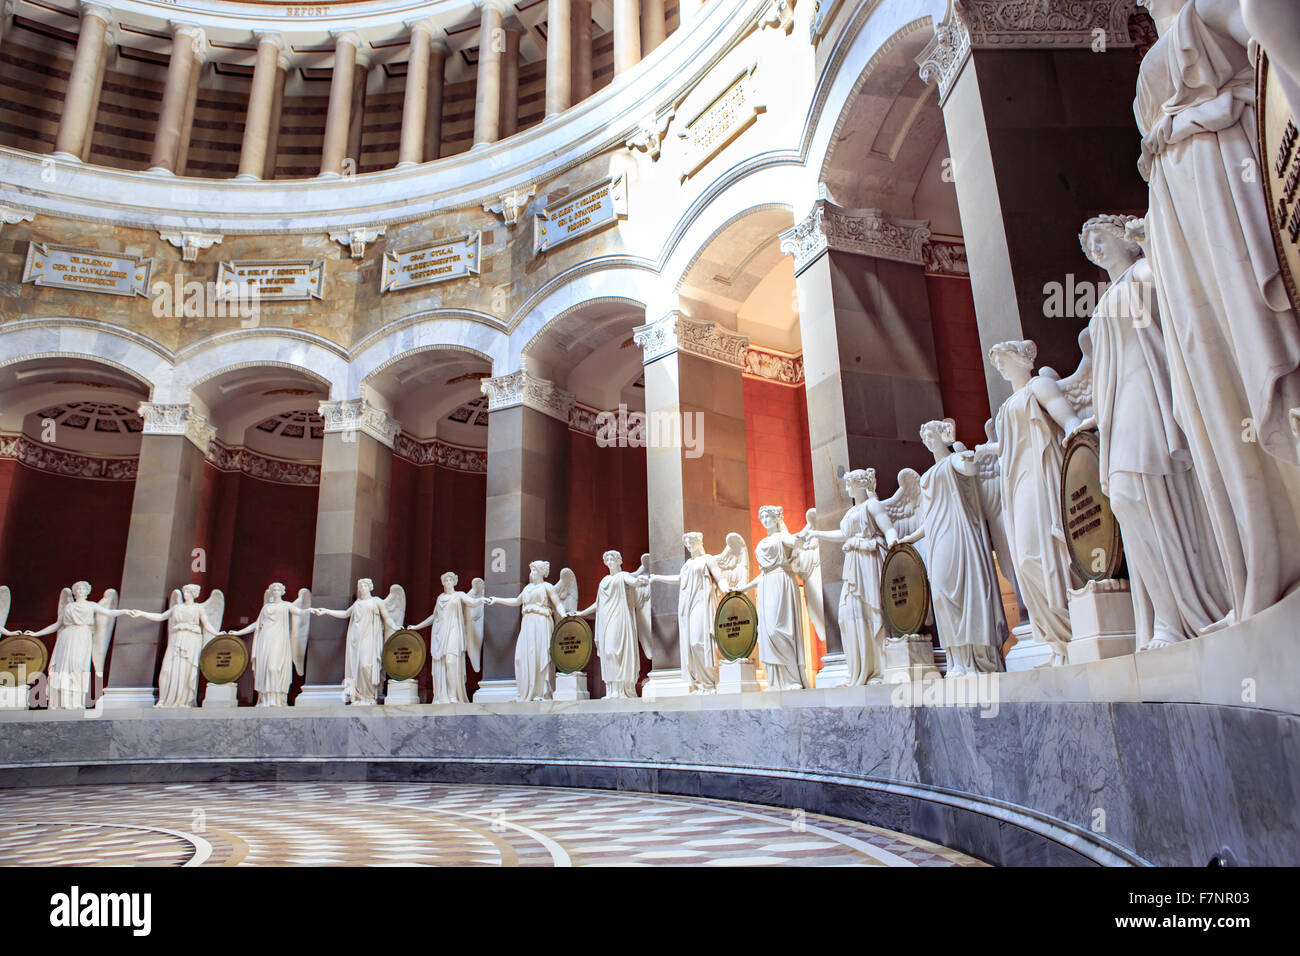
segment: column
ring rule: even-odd
[[[150,172],[174,174],[176,163],[180,150],[185,111],[189,100],[189,86],[192,75],[196,48],[202,43],[203,35],[199,28],[192,25],[179,25],[174,28],[168,71],[156,129]]]
[[[571,93],[570,104],[576,104],[591,95],[593,83],[592,64],[592,29],[591,0],[571,0]]]
[[[108,30],[111,14],[107,8],[85,3],[81,9],[80,28],[77,46],[67,85],[55,148],[55,153],[66,159],[80,159],[83,149],[98,98],[106,52],[112,41]]]
[[[118,605],[157,612],[164,609],[169,593],[190,581],[205,456],[214,431],[204,416],[188,404],[161,404],[145,402],[139,405],[144,424]],[[117,619],[109,659],[109,684],[104,694],[104,708],[152,706],[155,698],[154,685],[166,625],[123,617]]]
[[[204,64],[206,60],[205,49],[198,49],[195,54],[192,66],[189,87],[189,93],[182,125],[182,129],[175,170],[176,175],[184,175],[187,166],[194,120]]]
[[[115,42],[114,34],[110,31],[105,37],[106,48],[105,54],[100,60],[94,80],[94,92],[92,102],[86,117],[86,131],[80,158],[82,162],[88,162],[92,150],[94,133],[99,104],[102,96],[104,77],[109,54]]]
[[[504,0],[481,0],[480,9],[479,54],[477,73],[473,148],[477,148],[494,142],[499,138],[500,124],[501,57],[504,50],[504,36],[502,28]]]
[[[424,162],[425,128],[428,111],[429,68],[431,56],[431,44],[436,28],[429,19],[416,21],[411,27],[400,139],[398,169]]]
[[[575,85],[574,78],[576,62],[574,45],[581,34],[581,27],[574,22],[585,5],[586,10],[588,49],[588,73],[590,68],[590,0],[579,0],[571,5],[571,0],[548,0],[547,25],[545,116],[549,116],[562,112],[571,105]]]
[[[504,48],[503,52],[500,109],[500,137],[504,138],[514,134],[518,128],[518,106],[520,31],[513,26],[506,26],[504,34]]]
[[[638,0],[613,0],[613,45],[614,73],[616,77],[637,64],[641,57],[641,47],[639,5]]]
[[[643,0],[642,17],[642,47],[643,55],[647,55],[665,40],[666,26],[665,4],[664,0]]]
[[[742,533],[749,546],[750,510],[762,503],[749,501],[742,372],[748,337],[710,323],[697,321],[674,309],[661,319],[634,330],[634,341],[643,348],[647,426],[660,439],[647,442],[647,487],[650,520],[649,541],[652,573],[676,575],[684,561],[683,533],[701,531],[708,551],[721,552],[728,532]],[[652,586],[653,668],[642,695],[651,699],[687,694],[690,682],[680,669],[676,586],[656,583]]]
[[[262,176],[264,180],[274,180],[278,162],[278,143],[280,135],[284,94],[290,63],[286,54],[281,52],[277,59],[274,90],[271,107],[264,166]]]
[[[876,210],[848,210],[819,199],[807,217],[781,236],[781,250],[794,257],[804,364],[815,500],[821,528],[835,527],[851,503],[842,490],[842,474],[855,468],[874,468],[881,499],[896,491],[898,471],[908,466],[922,473],[934,460],[919,439],[920,424],[944,417],[921,250],[930,233],[925,222],[896,219]],[[822,543],[821,556],[827,619],[827,655],[818,686],[833,686],[845,678],[842,647],[835,623],[843,556],[838,546]]]
[[[319,403],[325,426],[311,592],[313,605],[343,610],[354,600],[356,580],[371,577],[379,590],[386,587],[383,577],[391,480],[392,447],[401,426],[366,398]],[[307,652],[305,681],[295,704],[342,704],[342,684],[345,660],[347,621],[325,616],[313,617]]]
[[[359,52],[356,58],[350,109],[346,158],[351,160],[351,170],[355,173],[360,171],[360,162],[363,145],[363,135],[365,108],[371,62],[369,56]]]
[[[321,176],[337,176],[342,174],[347,145],[353,82],[355,72],[357,53],[362,43],[356,34],[345,32],[337,35],[321,163]]]
[[[261,178],[265,171],[279,64],[283,51],[284,43],[278,34],[263,33],[258,35],[258,44],[242,143],[237,179],[254,180]]]
[[[1123,20],[1109,14],[1123,0],[1090,0],[1085,21],[1046,31],[1023,19],[998,20],[997,32],[970,31],[958,13],[938,26],[933,39],[917,58],[922,79],[937,81],[951,159],[949,176],[956,190],[982,349],[1002,341],[1028,338],[1038,342],[1038,363],[1068,374],[1079,362],[1077,336],[1089,319],[1086,315],[1065,317],[1045,315],[1045,285],[1055,282],[1066,286],[1070,276],[1095,278],[1095,269],[1082,255],[1075,226],[1100,211],[1135,211],[1147,208],[1148,189],[1135,168],[1140,145],[1131,107],[1138,67]],[[1010,386],[986,362],[986,383],[993,409],[1010,394]],[[1107,24],[1104,52],[1098,51],[1092,24]]]
[[[488,463],[486,485],[486,588],[488,595],[514,598],[528,581],[530,563],[536,559],[550,562],[553,583],[568,560],[568,421],[574,397],[526,369],[481,382],[481,386],[489,401]],[[517,607],[489,607],[485,611],[482,679],[474,702],[514,700],[516,691],[513,657],[520,613]]]
[[[441,158],[442,114],[446,60],[448,49],[444,41],[436,40],[431,45],[429,68],[427,114],[425,131],[424,160],[428,162]]]

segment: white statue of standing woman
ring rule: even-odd
[[[1139,168],[1150,185],[1145,246],[1161,307],[1175,418],[1184,431],[1227,575],[1236,619],[1246,619],[1278,601],[1300,583],[1300,470],[1289,414],[1300,405],[1300,321],[1285,291],[1271,235],[1256,143],[1254,72],[1247,49],[1250,38],[1241,17],[1240,0],[1141,0],[1151,13],[1160,37],[1140,63],[1134,110],[1143,139]],[[1295,46],[1295,37],[1265,38],[1279,45]],[[1280,11],[1293,2],[1258,5]]]
[[[572,571],[566,568],[561,573],[561,589],[545,580],[550,570],[550,562],[540,560],[529,563],[529,581],[515,598],[485,598],[488,605],[521,606],[521,622],[515,650],[515,672],[518,701],[550,700],[553,696],[555,673],[550,653],[550,644],[553,627],[557,620],[573,612],[565,597],[572,592],[576,604],[577,583]]]
[[[254,631],[250,661],[254,672],[254,685],[257,695],[256,707],[285,707],[294,671],[304,673],[306,648],[309,637],[311,595],[308,589],[302,588],[297,599],[293,604],[282,599],[287,588],[281,583],[277,582],[270,585],[264,595],[264,605],[256,620],[241,630],[226,632],[231,636],[241,636]]]
[[[24,635],[38,638],[57,632],[56,642],[48,666],[49,688],[49,709],[85,709],[91,688],[91,667],[102,679],[108,647],[111,641],[116,617],[129,613],[126,609],[116,609],[117,591],[109,588],[99,602],[90,601],[91,585],[85,581],[79,581],[61,591],[57,617],[54,623],[38,631],[22,631]],[[0,632],[9,637],[19,633],[0,628]]]
[[[1160,311],[1156,307],[1150,268],[1137,243],[1126,237],[1126,230],[1140,228],[1140,221],[1128,216],[1103,215],[1087,220],[1079,237],[1087,258],[1108,272],[1111,282],[1095,306],[1087,331],[1091,341],[1091,390],[1099,442],[1102,485],[1121,528],[1133,600],[1137,648],[1170,644],[1196,635],[1227,616],[1231,607],[1228,587],[1201,489],[1196,480],[1186,437],[1176,421]]]
[[[481,670],[481,657],[485,582],[480,578],[473,578],[470,592],[457,592],[458,575],[449,571],[440,576],[444,591],[436,600],[434,609],[428,618],[412,627],[415,631],[431,624],[430,641],[431,672],[433,687],[433,704],[467,703],[465,658],[467,654],[476,672]]]
[[[820,558],[820,547],[816,540],[796,535],[799,545],[792,563],[792,567],[803,589],[805,607],[811,625],[824,642],[826,633]],[[815,508],[808,508],[805,517],[805,529],[812,529],[816,527],[817,513]]]
[[[673,575],[650,574],[649,581],[677,584],[679,588],[678,617],[678,640],[683,675],[687,678],[691,693],[708,694],[717,692],[719,676],[717,648],[714,639],[715,618],[721,593],[731,588],[717,557],[706,552],[701,532],[688,532],[682,536],[687,558],[678,573]]]
[[[601,661],[601,671],[608,698],[634,698],[640,670],[639,648],[652,657],[647,635],[643,636],[638,617],[638,589],[646,583],[635,574],[622,570],[622,553],[610,549],[602,556],[609,573],[599,583],[596,601],[590,607],[574,612],[581,617],[595,617],[595,645]]]
[[[760,506],[758,517],[767,534],[754,548],[760,574],[737,589],[746,591],[757,587],[758,644],[759,658],[764,667],[769,690],[794,690],[806,687],[799,661],[803,632],[799,584],[791,566],[800,542],[786,529],[781,506]]]
[[[899,538],[891,517],[876,493],[876,478],[874,468],[849,470],[844,476],[845,491],[854,502],[842,518],[838,529],[818,531],[811,524],[800,533],[800,537],[840,543],[844,554],[841,589],[838,607],[838,621],[847,671],[846,685],[862,685],[883,682],[883,643],[886,631],[880,604],[880,583],[885,553]]]
[[[131,609],[126,612],[130,617],[168,623],[168,640],[159,677],[158,699],[155,706],[161,708],[187,708],[196,706],[200,656],[205,645],[221,632],[225,602],[223,592],[214,588],[206,602],[199,603],[200,585],[191,583],[172,591],[167,611],[157,613]]]
[[[404,590],[397,584],[392,585],[386,599],[373,595],[373,580],[363,577],[356,584],[357,598],[349,608],[343,610],[312,608],[309,613],[348,620],[343,688],[343,702],[359,705],[376,705],[382,681],[382,654],[385,639],[403,626],[406,601]]]

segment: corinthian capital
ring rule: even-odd
[[[480,385],[482,393],[488,397],[489,413],[521,405],[543,413],[567,424],[575,401],[574,396],[551,382],[532,375],[525,368],[507,375],[481,380]]]

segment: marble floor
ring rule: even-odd
[[[846,820],[762,806],[694,798],[549,788],[395,783],[234,783],[226,784],[124,785],[0,790],[0,865],[33,866],[76,865],[215,866],[444,865],[529,866],[627,865],[824,866],[983,866],[980,861],[927,841]]]

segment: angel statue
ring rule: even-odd
[[[1109,273],[1112,282],[1096,303],[1088,329],[1094,355],[1091,365],[1091,387],[1100,447],[1101,483],[1122,530],[1134,608],[1138,648],[1175,643],[1203,632],[1227,618],[1232,606],[1228,583],[1186,437],[1176,420],[1161,318],[1152,290],[1152,273],[1138,243],[1125,235],[1140,230],[1142,221],[1130,216],[1102,215],[1086,221],[1079,238],[1087,257]]]
[[[972,452],[954,453],[955,420],[927,421],[920,429],[921,440],[935,457],[935,464],[919,479],[920,494],[917,509],[921,525],[911,538],[926,537],[929,542],[927,567],[936,628],[946,655],[948,676],[977,672],[994,672],[1004,670],[1000,649],[1007,636],[989,531],[982,512],[977,485],[979,468]]]
[[[24,631],[20,633],[30,637],[42,637],[57,631],[56,643],[48,666],[49,688],[49,709],[84,709],[91,686],[91,666],[102,680],[107,652],[111,640],[116,617],[129,613],[124,609],[116,609],[118,596],[115,589],[107,589],[99,602],[90,601],[91,585],[85,581],[79,581],[61,591],[56,621],[40,631]],[[0,627],[0,632],[9,637],[19,633]]]
[[[554,690],[554,668],[550,653],[551,632],[556,619],[575,613],[577,596],[576,576],[569,568],[562,569],[559,586],[545,582],[550,570],[550,562],[539,560],[529,563],[530,579],[516,598],[485,598],[487,605],[521,606],[521,624],[515,650],[515,670],[518,701],[551,700]]]
[[[820,547],[812,538],[796,536],[800,543],[792,563],[793,569],[803,589],[805,606],[809,620],[817,634],[824,638],[826,634],[820,559]],[[805,517],[805,529],[815,529],[817,514],[816,508],[808,508]]]
[[[803,640],[799,587],[791,566],[798,544],[794,536],[786,529],[781,506],[761,506],[758,513],[760,523],[768,533],[755,547],[755,554],[759,567],[759,575],[737,589],[746,591],[757,587],[758,642],[759,656],[766,672],[769,690],[801,690],[805,685],[799,658]]]
[[[844,476],[845,490],[854,503],[845,513],[838,529],[818,531],[810,523],[798,537],[841,543],[844,559],[838,614],[838,620],[848,673],[846,682],[849,686],[883,682],[883,644],[886,633],[880,602],[880,583],[885,552],[899,539],[890,510],[877,498],[875,470],[868,468],[849,471]],[[909,472],[915,478],[915,472],[905,468],[899,479]],[[908,497],[900,485],[900,493]]]
[[[719,668],[714,634],[715,620],[720,594],[731,588],[717,556],[706,553],[701,532],[688,532],[682,536],[687,558],[678,573],[673,575],[648,574],[648,581],[679,585],[678,620],[678,635],[682,672],[688,680],[691,693],[708,694],[718,692]]]
[[[640,566],[634,573],[638,581],[636,602],[638,626],[638,639],[643,647],[652,648],[652,618],[651,589],[649,575],[651,557],[649,553],[642,553]],[[647,651],[647,656],[653,660],[653,655]]]
[[[433,681],[433,704],[467,703],[465,657],[467,653],[475,670],[480,671],[483,628],[483,614],[485,582],[482,578],[474,578],[469,592],[457,592],[458,575],[449,571],[440,576],[443,589],[430,616],[411,628],[417,631],[432,624],[430,642],[431,670]]]
[[[726,535],[726,546],[724,551],[714,556],[724,576],[720,586],[724,592],[738,589],[750,578],[748,550],[743,537],[734,531]]]
[[[373,581],[367,577],[357,580],[356,601],[347,609],[310,608],[310,613],[348,620],[343,691],[343,702],[361,705],[376,705],[382,679],[382,653],[385,639],[403,626],[406,602],[404,590],[397,584],[392,585],[386,599],[372,595]]]
[[[264,605],[257,619],[242,630],[225,632],[231,636],[241,636],[254,631],[251,660],[258,697],[257,706],[286,706],[293,670],[302,675],[305,669],[305,654],[309,636],[311,597],[309,589],[302,588],[293,604],[282,599],[287,588],[279,582],[270,585],[264,595]]]
[[[204,647],[221,631],[225,600],[222,591],[214,589],[206,602],[198,603],[200,585],[191,583],[171,592],[168,610],[156,613],[132,609],[126,612],[131,618],[140,618],[156,622],[168,621],[168,641],[159,678],[158,708],[191,707],[196,706],[200,655]]]
[[[602,677],[609,698],[637,698],[636,685],[640,670],[638,647],[649,657],[653,657],[650,643],[638,620],[638,590],[645,582],[632,573],[622,570],[622,553],[610,549],[602,556],[609,573],[599,583],[596,600],[590,607],[574,612],[581,617],[595,617],[595,645],[600,656]]]
[[[1004,521],[1022,598],[1028,610],[1035,640],[1046,642],[1052,649],[1051,665],[1064,664],[1071,632],[1067,601],[1070,562],[1059,509],[1064,432],[1079,429],[1092,412],[1087,396],[1090,367],[1090,347],[1084,335],[1080,340],[1085,360],[1069,380],[1061,380],[1050,368],[1043,368],[1038,375],[1032,374],[1037,345],[1029,340],[1002,342],[989,349],[990,360],[1014,391],[996,413],[996,440],[976,447],[975,458],[998,455]]]

